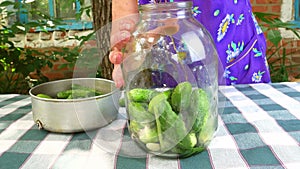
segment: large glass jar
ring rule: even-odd
[[[218,93],[218,58],[214,43],[208,32],[198,21],[194,19],[192,11],[192,2],[187,2],[167,3],[143,5],[140,8],[140,21],[130,41],[123,50],[125,58],[121,66],[125,83],[125,94],[126,108],[128,116],[128,127],[132,138],[146,151],[160,156],[173,157],[187,157],[203,151],[213,138],[218,125],[217,121]]]

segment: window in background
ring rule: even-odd
[[[295,0],[295,21],[300,21],[300,1],[299,3],[300,0]]]
[[[64,24],[55,26],[55,29],[91,29],[92,27],[92,21],[87,21],[79,20],[75,17],[80,13],[80,10],[81,6],[79,0],[18,0],[21,2],[25,3],[27,7],[31,10],[37,9],[37,10],[41,11],[52,18],[58,19],[62,20]],[[33,21],[44,18],[37,13],[24,13],[26,14],[21,14],[19,15],[20,21],[24,23]]]

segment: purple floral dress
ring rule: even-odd
[[[224,68],[224,76],[227,85],[255,83],[271,83],[270,75],[266,58],[266,43],[264,35],[257,22],[252,12],[251,3],[247,0],[193,0],[193,10],[194,16],[199,22],[203,24],[210,33],[213,38],[216,45],[219,56]],[[145,5],[143,4],[164,2],[164,0],[138,0],[139,5]],[[170,0],[167,2],[184,1],[188,1],[186,0]]]

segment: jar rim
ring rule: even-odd
[[[166,2],[162,3],[148,4],[140,5],[139,8],[140,10],[146,12],[144,11],[149,11],[165,9],[165,10],[169,9],[178,8],[188,8],[192,7],[193,3],[191,0],[185,0],[187,1],[175,2]]]

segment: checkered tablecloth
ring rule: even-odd
[[[118,169],[205,169],[214,168],[218,169],[239,168],[266,169],[278,169],[285,168],[296,169],[300,168],[300,83],[291,83],[241,85],[220,87],[220,93],[227,98],[224,105],[223,113],[219,117],[219,127],[215,137],[210,144],[207,150],[199,154],[183,159],[172,159],[162,158],[141,152],[130,139],[126,127],[125,110],[121,107],[119,118],[109,125],[98,130],[73,134],[65,134],[51,133],[44,130],[39,130],[32,120],[31,101],[29,96],[12,94],[0,95],[0,169],[26,168],[33,169],[40,169],[55,168],[64,169],[68,168],[73,169],[79,168]]]

